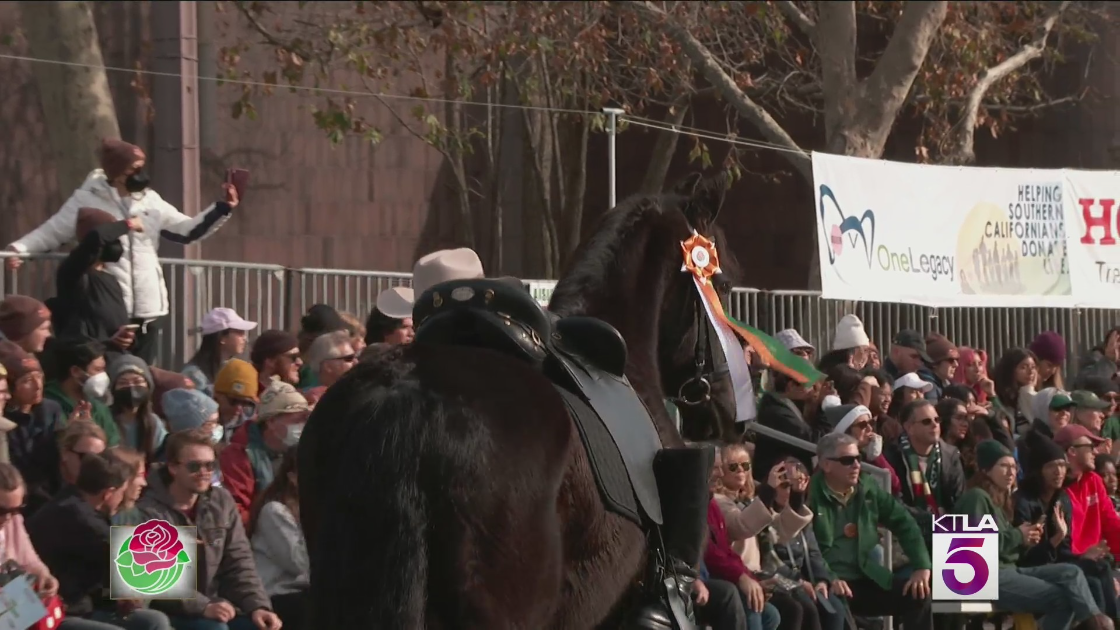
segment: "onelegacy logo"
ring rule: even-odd
[[[826,232],[822,235],[828,244],[827,250],[830,263],[835,265],[837,258],[844,252],[844,236],[848,236],[849,245],[854,248],[861,245],[862,253],[870,269],[875,243],[876,220],[874,211],[868,209],[859,217],[845,215],[831,188],[826,185],[820,185],[819,210],[822,228]]]
[[[933,601],[995,601],[999,598],[998,559],[999,530],[993,515],[987,514],[981,516],[950,514],[933,518],[932,593]]]

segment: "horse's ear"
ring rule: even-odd
[[[706,229],[714,223],[724,202],[727,190],[731,181],[729,173],[723,172],[717,176],[699,181],[690,195],[690,199],[685,211],[686,216],[694,229],[701,230]]]
[[[673,187],[672,192],[687,197],[692,197],[703,178],[701,173],[697,172],[693,172],[684,178]]]

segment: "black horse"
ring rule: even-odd
[[[605,506],[599,470],[570,400],[547,374],[503,350],[425,341],[421,302],[438,307],[445,298],[430,291],[417,300],[418,341],[355,367],[320,400],[301,438],[301,515],[311,559],[312,619],[321,628],[418,630],[422,628],[555,629],[618,628],[632,624],[646,594],[659,591],[656,581],[675,570],[663,555],[694,565],[704,536],[710,451],[686,448],[662,401],[677,395],[688,409],[687,418],[729,438],[735,421],[735,402],[725,363],[689,273],[682,272],[681,243],[697,232],[723,244],[715,223],[727,181],[693,176],[671,193],[631,198],[606,213],[596,233],[580,247],[554,292],[548,312],[562,321],[587,316],[607,321],[626,339],[625,374],[647,411],[637,422],[652,422],[664,450],[656,480],[665,508],[661,527],[623,516]],[[726,301],[731,280],[721,273],[712,282]]]

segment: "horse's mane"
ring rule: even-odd
[[[669,212],[666,208],[674,205],[683,206],[688,200],[674,192],[651,196],[645,195],[628,198],[604,214],[593,236],[581,244],[574,253],[567,268],[554,289],[548,309],[562,316],[580,314],[588,308],[588,296],[602,296],[621,261],[629,257],[641,255],[643,252],[633,247],[633,239],[642,228],[652,232],[664,227],[667,222],[663,220]]]

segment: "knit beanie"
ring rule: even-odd
[[[250,352],[250,360],[255,367],[263,364],[265,360],[279,356],[299,348],[299,342],[296,336],[282,330],[264,330],[255,341]]]
[[[959,358],[959,353],[955,344],[943,335],[939,333],[933,332],[928,335],[925,339],[926,347],[926,352],[934,364],[944,360],[954,358]]]
[[[233,358],[227,361],[215,376],[214,389],[215,394],[220,394],[238,397],[256,401],[259,389],[259,374],[252,364],[240,359]]]
[[[180,388],[168,391],[162,397],[163,416],[167,422],[168,429],[171,433],[199,428],[219,410],[218,403],[200,391]]]
[[[979,469],[984,471],[991,470],[1001,458],[1012,456],[1011,451],[998,441],[991,439],[980,442],[975,448],[975,454],[976,464]]]
[[[1051,363],[1058,364],[1062,364],[1065,362],[1067,353],[1067,346],[1063,337],[1058,333],[1051,331],[1046,331],[1039,334],[1032,342],[1029,347],[1029,350],[1034,353],[1039,360],[1045,360]]]
[[[117,139],[103,139],[100,148],[100,163],[107,179],[113,181],[123,174],[136,161],[145,158],[145,154],[139,147]]]
[[[83,241],[86,236],[101,225],[113,223],[119,220],[115,218],[107,212],[94,208],[84,207],[79,209],[77,216],[75,227],[75,237],[78,242]]]
[[[832,347],[833,350],[843,350],[870,345],[870,340],[865,331],[863,323],[858,317],[853,314],[848,314],[841,318],[836,326]]]
[[[44,303],[34,298],[21,295],[10,295],[0,302],[0,332],[6,339],[17,341],[27,336],[51,318],[51,313]]]
[[[150,365],[150,370],[153,378],[152,397],[152,411],[158,416],[163,416],[162,402],[162,398],[165,393],[173,389],[194,389],[195,385],[191,379],[179,373],[161,369]]]
[[[1050,438],[1036,431],[1032,431],[1027,434],[1024,441],[1028,455],[1027,461],[1023,462],[1026,473],[1039,473],[1047,463],[1054,461],[1066,461],[1066,454],[1060,446]]]
[[[843,404],[824,409],[825,419],[832,428],[830,433],[845,433],[860,416],[867,415],[871,415],[870,409],[862,405],[850,404]]]
[[[41,365],[34,355],[28,353],[11,341],[0,341],[0,364],[6,369],[9,387],[14,389],[19,379],[28,374],[43,371]]]
[[[141,358],[131,355],[122,354],[110,362],[107,369],[112,389],[116,382],[123,374],[132,373],[142,375],[148,384],[149,388],[154,388],[155,382],[151,371],[147,363]]]
[[[261,395],[261,400],[258,410],[258,420],[263,421],[279,415],[304,412],[310,411],[310,406],[304,396],[297,391],[294,386],[275,377],[270,383],[267,388]]]

